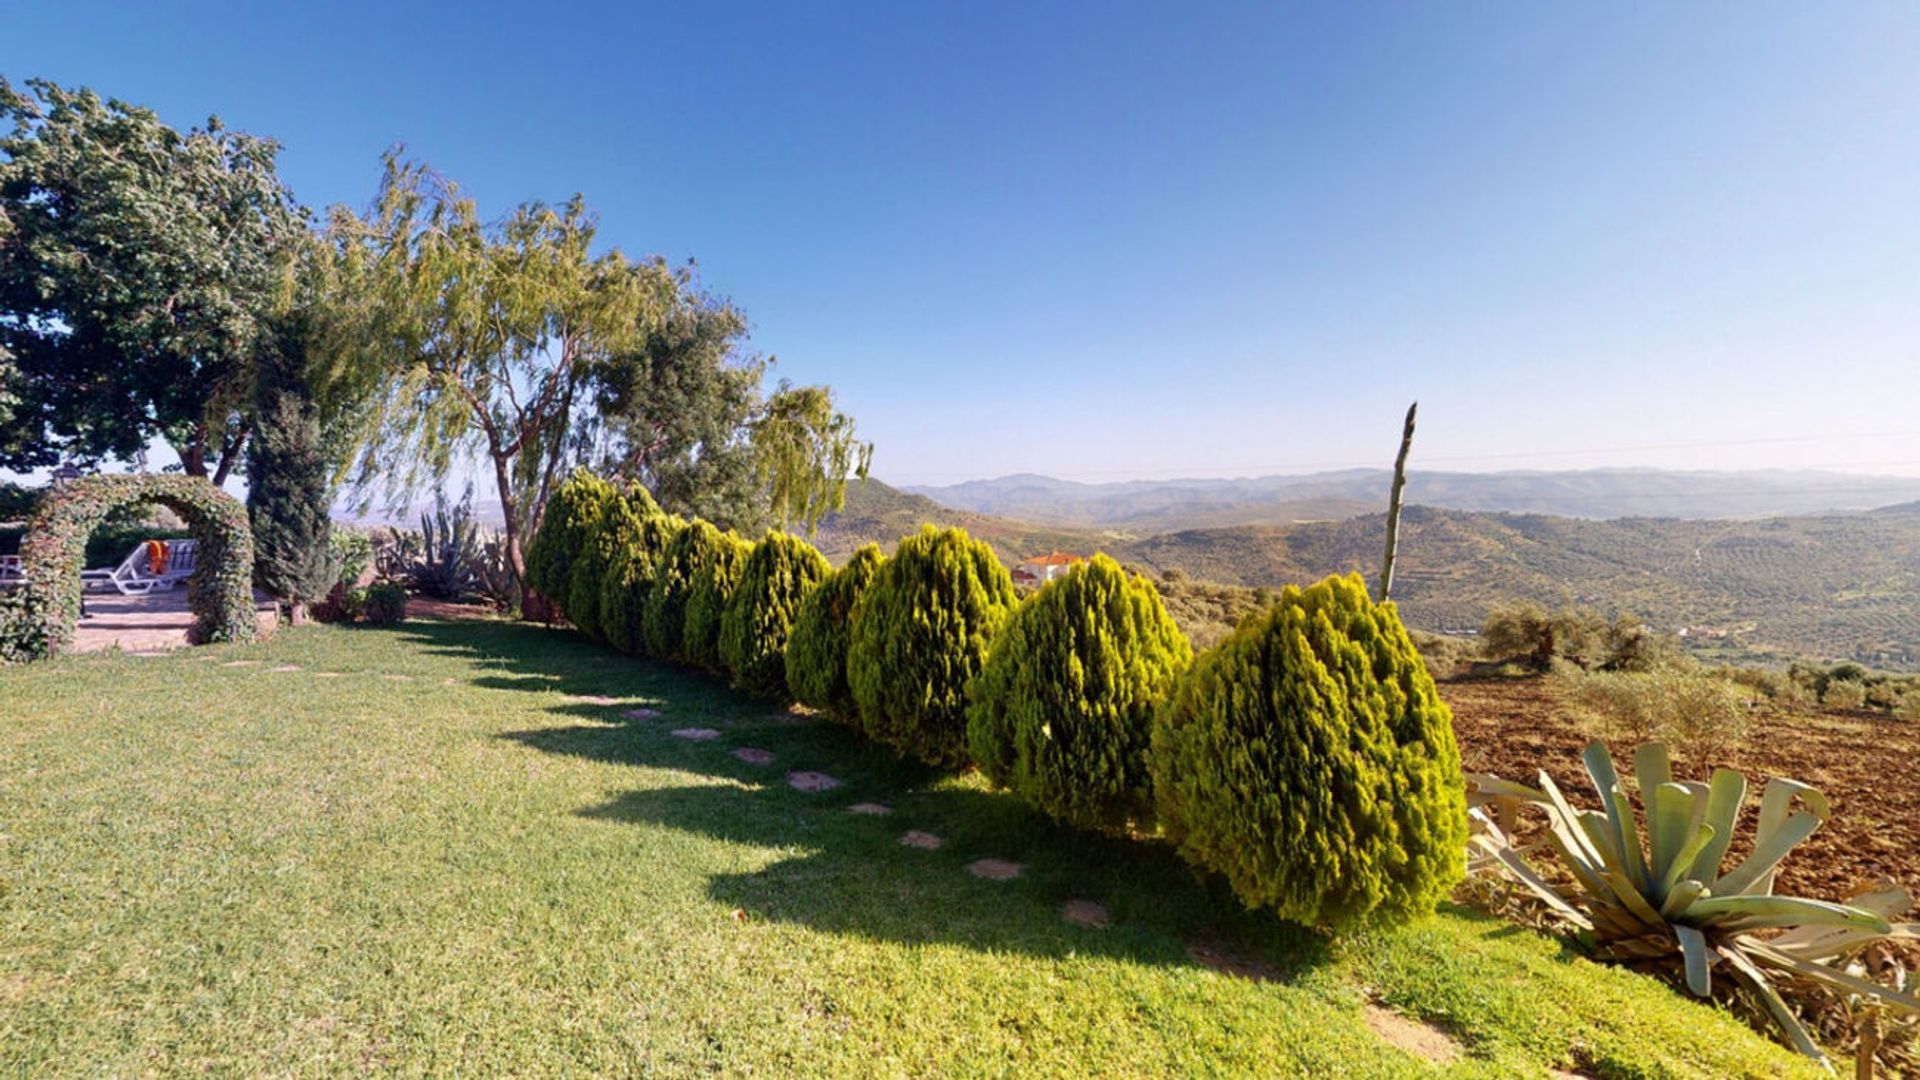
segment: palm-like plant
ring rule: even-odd
[[[1745,777],[1730,769],[1716,769],[1707,784],[1673,780],[1666,746],[1652,742],[1635,751],[1634,771],[1645,812],[1645,837],[1604,744],[1595,742],[1581,756],[1604,810],[1575,810],[1543,769],[1537,789],[1488,775],[1469,777],[1474,834],[1470,842],[1470,868],[1510,874],[1577,929],[1596,958],[1645,966],[1678,968],[1690,993],[1709,997],[1716,967],[1754,996],[1802,1054],[1824,1061],[1823,1053],[1774,985],[1777,978],[1804,979],[1892,1010],[1920,1014],[1920,996],[1876,982],[1844,963],[1867,946],[1890,937],[1920,937],[1920,925],[1892,923],[1912,906],[1909,894],[1893,888],[1856,897],[1846,904],[1771,894],[1777,868],[1831,813],[1823,794],[1797,781],[1778,777],[1762,788],[1752,852],[1722,872],[1748,787]],[[1544,843],[1522,848],[1512,840],[1520,807],[1533,804],[1545,809],[1549,830]],[[1576,884],[1564,891],[1536,872],[1524,856],[1540,846],[1552,847]]]

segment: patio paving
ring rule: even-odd
[[[77,622],[72,649],[76,652],[88,652],[117,647],[126,652],[158,652],[185,647],[192,616],[187,604],[187,589],[160,590],[143,596],[127,596],[114,592],[88,592],[85,597],[87,616]],[[256,594],[256,606],[263,628],[273,628],[277,620],[273,603]]]

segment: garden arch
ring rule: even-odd
[[[196,542],[196,563],[186,586],[194,621],[188,636],[194,643],[255,640],[260,634],[251,589],[254,559],[252,537],[245,506],[205,478],[176,474],[131,474],[81,477],[48,491],[29,526],[20,551],[25,584],[13,613],[12,650],[26,656],[51,656],[65,651],[72,643],[79,611],[86,541],[113,510],[132,504],[151,503],[169,508],[184,518]]]

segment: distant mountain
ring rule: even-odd
[[[1407,502],[1448,509],[1541,514],[1605,520],[1634,517],[1665,517],[1703,520],[1860,511],[1920,498],[1920,477],[1873,476],[1816,471],[1679,471],[1648,469],[1603,469],[1575,471],[1515,471],[1487,473],[1413,471],[1408,477]],[[1391,481],[1388,469],[1358,469],[1301,475],[1087,484],[1027,474],[939,487],[911,486],[903,489],[954,507],[1035,522],[1118,531],[1137,536],[1184,529],[1336,519],[1383,510]]]

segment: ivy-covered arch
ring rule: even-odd
[[[87,537],[113,511],[128,504],[151,503],[167,507],[185,520],[196,542],[196,563],[187,584],[189,605],[195,616],[189,639],[200,642],[253,640],[260,636],[251,586],[254,559],[252,538],[245,506],[206,479],[178,474],[137,474],[80,477],[45,494],[20,547],[25,585],[14,593],[0,629],[0,654],[26,659],[56,655],[71,646],[79,611]]]

